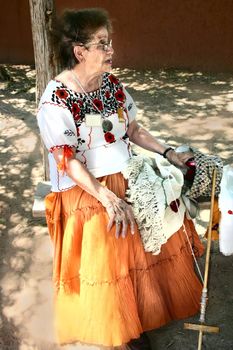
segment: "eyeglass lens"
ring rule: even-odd
[[[102,42],[96,43],[90,43],[85,47],[89,48],[88,47],[96,45],[99,48],[104,51],[107,51],[111,49],[112,47],[112,40],[111,40],[107,43],[100,43]]]

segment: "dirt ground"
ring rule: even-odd
[[[0,223],[0,350],[56,350],[60,349],[54,342],[52,327],[52,288],[51,281],[52,259],[52,249],[44,220],[32,218],[32,207],[36,185],[42,178],[43,170],[39,138],[35,115],[35,71],[30,66],[7,66],[11,80],[0,82],[0,152],[1,161],[0,206],[1,210]],[[138,120],[157,137],[173,146],[188,143],[205,152],[219,154],[227,164],[233,161],[232,145],[233,133],[232,123],[233,101],[233,78],[226,74],[208,74],[176,70],[156,71],[147,70],[143,71],[114,69],[114,71],[125,83],[138,105]],[[220,334],[204,334],[203,349],[216,350],[229,350],[233,348],[233,256],[225,257],[219,253],[218,242],[212,246],[212,252],[209,287],[209,300],[206,317],[206,324],[220,326]],[[187,350],[197,349],[197,332],[183,330],[183,320],[149,333],[154,350]],[[197,219],[197,229],[201,236],[205,230],[206,216]],[[198,316],[184,321],[198,323]],[[199,263],[203,271],[204,258]]]

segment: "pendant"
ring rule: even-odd
[[[123,110],[124,109],[120,107],[117,109],[118,119],[120,123],[125,122]]]
[[[107,119],[104,119],[102,123],[102,128],[104,132],[108,132],[112,130],[113,129],[113,125],[111,121]]]

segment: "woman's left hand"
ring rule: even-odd
[[[185,163],[191,158],[193,158],[193,153],[191,152],[176,152],[172,149],[167,152],[167,158],[170,163],[178,167],[179,168],[183,169],[187,169],[188,168],[186,164]]]

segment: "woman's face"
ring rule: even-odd
[[[96,31],[93,35],[90,41],[85,46],[85,51],[83,52],[84,60],[83,62],[90,73],[98,75],[107,72],[111,71],[112,65],[112,56],[114,51],[109,40],[109,33],[105,27],[102,27]]]

